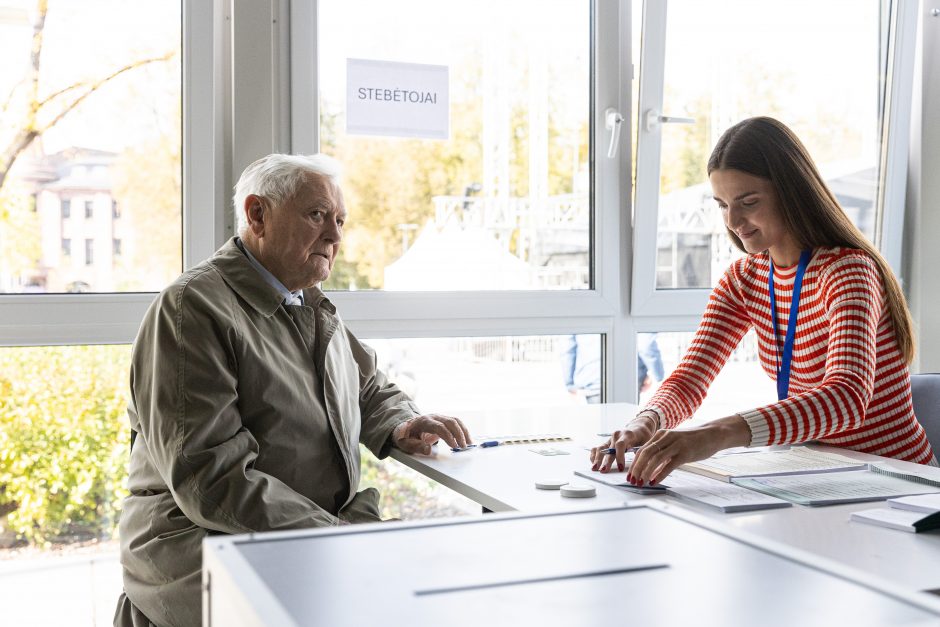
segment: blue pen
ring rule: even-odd
[[[452,447],[451,450],[454,452],[462,452],[468,450],[477,446],[476,444],[468,444],[466,447],[462,448],[456,448]]]
[[[488,441],[485,441],[480,444],[481,449],[482,448],[486,448],[498,446],[501,443],[497,440],[492,440]]]
[[[608,448],[601,451],[607,455],[616,455],[616,448]],[[625,449],[625,453],[628,452],[634,452],[638,451],[641,447],[630,447]]]

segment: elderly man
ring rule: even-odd
[[[322,155],[306,157],[272,154],[248,166],[236,186],[235,203],[240,232],[209,259],[186,272],[157,297],[144,319],[133,349],[129,417],[134,436],[130,462],[129,491],[120,524],[124,588],[115,617],[115,625],[198,625],[201,620],[201,542],[207,534],[252,532],[338,525],[379,520],[378,495],[374,488],[357,492],[360,475],[359,442],[383,458],[392,446],[426,455],[439,437],[453,447],[465,447],[471,438],[459,419],[420,414],[412,402],[377,369],[375,355],[346,329],[335,308],[316,286],[330,275],[340,245],[346,215],[334,161]]]

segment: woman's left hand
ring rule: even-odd
[[[741,416],[734,415],[694,428],[679,430],[660,430],[637,452],[631,465],[627,477],[628,481],[636,485],[655,484],[661,483],[674,469],[683,464],[708,458],[721,450],[737,446],[747,446],[750,442],[750,428]]]

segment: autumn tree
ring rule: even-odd
[[[125,73],[152,63],[165,62],[177,55],[177,50],[172,50],[160,56],[140,59],[118,66],[96,78],[79,80],[49,93],[42,93],[40,89],[44,32],[48,11],[48,0],[37,0],[33,24],[29,64],[22,80],[12,89],[0,111],[2,122],[0,140],[0,188],[2,188],[9,173],[18,159],[35,139],[40,137],[83,103],[87,98],[107,84]]]

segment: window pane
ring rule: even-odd
[[[15,156],[15,161],[0,164],[0,292],[67,292],[84,285],[83,292],[157,291],[181,271],[181,2],[177,0],[88,0],[79,3],[68,0],[49,0],[44,22],[29,2],[17,2],[0,14],[0,96],[7,105],[0,112],[0,154]],[[42,24],[40,64],[35,72],[31,54],[35,24]],[[90,255],[81,256],[79,241],[93,241]],[[116,237],[126,243],[116,256],[109,242]],[[64,242],[74,240],[79,250],[66,250]],[[24,141],[32,130],[39,132],[31,141]]]
[[[753,330],[747,333],[711,385],[707,395],[695,417],[697,419],[714,419],[751,409],[776,401],[776,386],[763,370],[758,359],[756,336]],[[648,378],[640,388],[640,404],[646,403],[661,383],[663,373],[667,378],[677,366],[692,341],[694,334],[689,332],[662,332],[658,333],[641,333],[637,335],[638,362],[648,366]]]
[[[111,617],[122,586],[116,534],[117,519],[126,490],[126,466],[129,454],[129,428],[126,416],[130,346],[92,346],[0,348],[0,561],[4,566],[4,625],[62,625],[95,624],[94,617]],[[49,590],[55,590],[55,602],[49,603]]]
[[[713,287],[730,262],[741,254],[728,241],[719,210],[714,206],[705,168],[712,147],[725,129],[742,119],[760,114],[776,117],[792,128],[808,147],[826,181],[852,220],[869,238],[873,237],[879,172],[880,105],[883,79],[882,2],[875,0],[854,3],[799,0],[782,4],[768,0],[730,0],[726,2],[675,0],[668,4],[663,114],[696,119],[694,124],[665,124],[662,128],[661,173],[657,239],[656,284],[659,289]]]
[[[375,349],[381,368],[426,412],[443,411],[452,413],[497,407],[510,408],[594,402],[600,391],[601,335],[580,335],[576,336],[529,336],[381,339],[371,339],[366,342]]]
[[[380,0],[323,0],[319,5],[320,148],[343,162],[345,199],[350,216],[346,226],[346,241],[327,289],[442,290],[581,289],[590,287],[589,127],[590,123],[590,4],[571,0],[498,2],[494,0],[443,2],[419,0],[391,3]],[[449,128],[447,139],[422,139],[347,133],[347,59],[447,66],[449,85]]]

